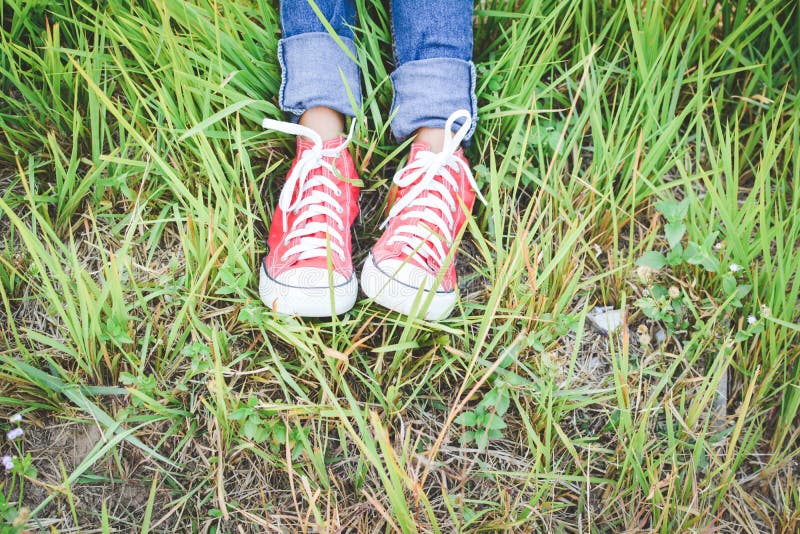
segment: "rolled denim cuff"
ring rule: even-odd
[[[394,89],[392,130],[396,138],[401,142],[421,127],[443,128],[450,115],[456,111],[466,109],[472,117],[472,123],[463,143],[467,144],[475,129],[477,120],[477,102],[475,94],[476,73],[473,62],[454,58],[431,58],[406,62],[400,66],[390,75]],[[457,121],[453,126],[456,131],[464,121]]]
[[[360,108],[362,99],[358,65],[327,32],[311,32],[296,35],[280,40],[278,44],[278,57],[282,70],[282,78],[279,99],[281,109],[298,117],[308,109],[321,106],[331,108],[347,116],[355,116],[356,109]],[[352,39],[339,36],[354,58],[357,54],[356,47]]]

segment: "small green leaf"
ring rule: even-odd
[[[544,345],[539,338],[534,336],[535,337],[529,338],[529,344],[531,348],[538,352],[542,352],[546,349]]]
[[[654,270],[659,270],[666,265],[666,260],[662,254],[656,251],[651,251],[646,253],[636,261],[636,265],[647,267]]]
[[[639,299],[634,304],[641,309],[645,316],[652,319],[658,319],[660,315],[659,309],[654,299],[648,297]]]
[[[729,295],[733,294],[736,290],[737,284],[735,278],[732,274],[728,273],[723,276],[721,280],[721,284],[723,291],[725,295]]]
[[[135,384],[138,379],[131,374],[127,372],[123,372],[119,374],[119,379],[122,384],[127,386]]]
[[[293,460],[295,460],[299,457],[303,450],[303,444],[299,442],[292,447],[291,452],[291,456]]]
[[[677,266],[684,262],[684,250],[681,244],[677,243],[671,250],[667,256],[667,263],[672,266]]]
[[[668,289],[664,285],[660,284],[656,284],[651,288],[652,296],[656,299],[664,299],[668,298]]]
[[[270,436],[270,430],[268,427],[259,425],[254,432],[252,439],[257,443],[262,443],[267,440]]]
[[[482,451],[486,449],[488,445],[489,439],[488,432],[482,431],[475,434],[475,442],[478,448],[478,449]]]
[[[250,415],[252,411],[250,408],[243,407],[235,410],[229,414],[228,418],[232,420],[242,420],[246,418]]]
[[[687,245],[684,256],[687,262],[694,265],[698,265],[702,260],[702,251],[700,247],[696,242],[690,241]]]
[[[665,235],[671,249],[674,249],[680,242],[686,231],[686,227],[684,223],[680,222],[669,222],[664,227]]]
[[[495,416],[491,416],[487,422],[487,428],[494,430],[501,430],[506,428],[506,424],[501,417]]]
[[[710,255],[705,256],[701,265],[703,266],[706,271],[711,272],[718,272],[720,267],[720,263],[718,259]]]
[[[278,443],[282,445],[286,443],[286,430],[284,424],[279,422],[273,426],[272,431],[272,439]]]
[[[736,291],[737,297],[738,298],[740,299],[746,296],[751,291],[752,287],[752,286],[747,284],[743,284],[738,286]]]
[[[499,393],[499,388],[494,388],[487,392],[484,396],[480,404],[484,406],[493,406],[496,404]]]
[[[493,440],[501,439],[503,438],[503,434],[501,430],[499,429],[489,429],[487,434],[489,439],[495,439]]]
[[[747,330],[739,330],[734,337],[733,342],[736,343],[740,343],[748,339],[751,335]]]
[[[469,430],[470,431],[466,431],[461,435],[460,440],[459,440],[461,444],[468,444],[473,441],[474,441],[476,433],[475,431]]]
[[[210,356],[211,352],[210,348],[206,344],[198,342],[196,342],[185,345],[181,351],[182,356],[191,358],[196,357]]]
[[[476,412],[472,411],[465,411],[460,414],[455,420],[456,423],[466,426],[475,426],[477,418]]]
[[[242,431],[245,437],[249,439],[254,439],[259,430],[260,425],[258,420],[253,417],[249,417],[243,427]]]
[[[496,404],[495,405],[495,412],[498,416],[502,417],[507,411],[510,405],[510,396],[508,391],[505,387],[499,391],[499,392]]]
[[[561,138],[561,134],[562,130],[561,128],[554,128],[548,132],[547,137],[547,141],[549,146],[551,150],[555,150]]]
[[[666,219],[670,222],[678,222],[684,219],[687,215],[689,204],[689,198],[679,202],[675,199],[671,199],[660,201],[655,204],[656,210],[663,214]]]
[[[699,265],[709,272],[718,272],[720,264],[719,260],[698,244],[694,242],[690,241],[687,246],[685,256],[686,261],[690,264],[695,265]]]

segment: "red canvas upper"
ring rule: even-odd
[[[398,259],[422,267],[434,276],[438,276],[443,268],[444,274],[438,291],[453,291],[458,283],[455,268],[455,256],[444,265],[435,264],[435,260],[423,261],[415,256],[409,257],[403,250],[405,244],[401,242],[389,243],[397,228],[404,225],[425,223],[418,218],[403,218],[404,213],[418,209],[407,207],[389,221],[383,234],[372,250],[372,254],[376,265],[380,266],[381,262],[388,259]],[[452,186],[438,174],[434,176],[434,180],[445,186],[448,191],[456,201],[456,210],[453,214],[454,224],[451,230],[454,237],[459,235],[472,209],[476,196],[465,172],[459,168],[455,170],[447,168],[458,185],[458,192]],[[387,210],[410,191],[413,186],[399,187],[394,185],[390,190]],[[408,163],[413,162],[420,151],[426,151],[431,150],[426,143],[416,142],[411,145]],[[452,155],[467,163],[463,150],[460,148]],[[420,196],[430,195],[442,198],[438,192],[426,190]]]
[[[341,232],[344,242],[344,259],[333,253],[329,254],[334,271],[348,279],[353,275],[352,254],[352,241],[350,229],[359,211],[358,204],[359,188],[356,184],[358,179],[356,167],[348,150],[344,148],[337,157],[324,157],[337,171],[339,175],[321,167],[312,172],[313,175],[322,175],[332,180],[342,190],[342,195],[335,198],[344,210],[341,215],[346,227]],[[268,274],[273,278],[277,278],[282,273],[289,269],[297,267],[312,267],[328,269],[328,257],[319,257],[299,260],[299,254],[293,254],[282,260],[284,253],[293,247],[300,238],[295,238],[286,243],[285,238],[292,228],[295,221],[302,213],[287,212],[286,228],[284,227],[283,212],[280,206],[276,204],[270,227],[267,243],[270,250],[263,260]],[[313,142],[303,137],[297,137],[297,153],[290,169],[290,173],[298,163],[305,151],[313,148]],[[338,224],[329,216],[321,214],[300,223],[301,227],[313,221],[326,222],[332,226]],[[323,149],[332,149],[341,145],[346,140],[341,137],[324,142]],[[315,190],[325,186],[318,186],[308,190],[305,194],[310,194]],[[324,232],[319,232],[313,236],[325,238]],[[298,191],[295,190],[292,197],[293,202],[297,199]]]

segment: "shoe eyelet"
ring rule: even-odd
[[[342,190],[339,188],[337,188],[335,192],[335,195],[338,197],[342,195]]]
[[[458,193],[459,192],[459,188],[456,184],[456,186],[454,186],[454,192]]]
[[[343,214],[344,209],[342,207],[338,207],[337,210],[337,212],[341,214],[342,212]]]

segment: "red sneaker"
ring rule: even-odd
[[[445,127],[444,150],[439,153],[431,152],[427,144],[417,142],[412,144],[407,164],[397,172],[389,195],[391,208],[385,224],[386,230],[371,251],[362,270],[361,285],[365,294],[387,308],[406,314],[417,314],[427,320],[441,320],[451,313],[457,301],[457,282],[454,243],[459,237],[473,206],[476,194],[484,203],[460,144],[471,125],[470,113],[462,109],[450,116]],[[465,122],[455,134],[451,133],[453,123],[462,117]]]
[[[351,136],[323,142],[320,136],[309,128],[296,124],[264,119],[263,127],[298,136],[296,157],[289,172],[271,222],[268,240],[268,253],[263,260],[260,275],[260,297],[265,304],[279,313],[292,314],[308,317],[327,317],[343,313],[353,308],[359,287],[352,264],[351,227],[358,213],[358,200],[357,171],[347,148]]]

